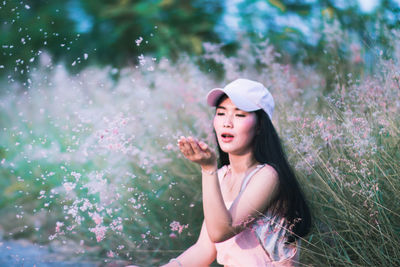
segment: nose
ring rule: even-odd
[[[228,117],[227,117],[223,124],[223,127],[226,128],[232,128],[233,126],[232,120]]]

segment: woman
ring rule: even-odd
[[[300,238],[308,233],[311,223],[310,213],[300,188],[283,152],[279,138],[271,122],[274,105],[274,101],[269,91],[260,83],[245,79],[239,79],[232,82],[222,89],[218,88],[211,90],[207,96],[208,105],[217,107],[213,124],[218,143],[220,169],[218,169],[216,154],[208,145],[191,137],[181,137],[178,141],[178,146],[185,157],[201,166],[202,174],[202,188],[204,220],[198,241],[176,258],[164,266],[205,266],[217,259],[218,263],[227,266],[294,266],[298,262]]]

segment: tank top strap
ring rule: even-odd
[[[244,188],[245,189],[251,178],[257,171],[266,165],[267,164],[261,164],[257,165],[255,169],[250,172],[244,179],[240,190],[239,194],[243,192]]]

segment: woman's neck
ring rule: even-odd
[[[240,174],[244,173],[250,168],[256,164],[258,163],[254,158],[252,153],[247,153],[249,154],[241,155],[235,155],[229,154],[229,159],[230,163],[231,171],[236,174]]]

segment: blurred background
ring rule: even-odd
[[[335,56],[339,56],[341,64],[366,62],[370,68],[374,63],[374,53],[380,49],[388,56],[392,50],[389,31],[399,27],[399,0],[305,1],[254,1],[250,0],[218,1],[175,1],[171,0],[155,1],[85,1],[81,0],[57,1],[41,1],[4,1],[1,5],[1,64],[0,73],[2,77],[10,82],[16,81],[25,81],[31,69],[38,65],[41,52],[49,54],[54,62],[63,62],[69,71],[75,73],[90,65],[119,67],[138,65],[140,55],[150,55],[158,59],[164,57],[175,60],[183,53],[193,56],[204,54],[203,42],[219,43],[224,55],[234,55],[243,39],[248,39],[252,42],[258,42],[267,39],[282,56],[281,62],[301,62],[309,65],[318,64],[323,73]],[[335,55],[327,52],[327,44],[336,39]],[[333,28],[328,29],[327,24],[333,24]],[[213,73],[219,78],[222,73]],[[339,30],[346,31],[341,36]],[[202,66],[207,63],[197,62]]]
[[[56,0],[18,1],[2,0],[0,6],[0,250],[0,265],[43,264],[70,264],[86,266],[122,266],[129,264],[152,266],[167,262],[195,242],[202,223],[200,168],[182,159],[176,146],[179,135],[193,135],[215,146],[211,123],[213,111],[206,107],[204,97],[209,88],[221,86],[238,77],[247,77],[264,83],[272,92],[278,104],[274,121],[314,213],[314,230],[304,241],[302,260],[305,265],[368,266],[380,264],[395,266],[400,264],[399,165],[400,60],[400,0],[299,1],[293,0],[190,0],[186,1],[166,0]]]

